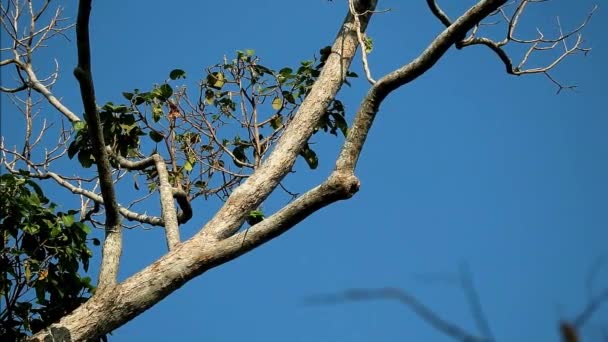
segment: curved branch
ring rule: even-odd
[[[163,202],[172,202],[168,199],[172,197],[176,199],[181,210],[176,217],[177,223],[182,224],[187,222],[193,216],[192,208],[186,192],[182,190],[170,186],[167,173],[166,166],[160,155],[156,154],[138,161],[131,161],[119,155],[113,154],[111,148],[107,147],[108,153],[118,162],[121,167],[131,170],[143,170],[151,166],[155,166],[160,179],[161,173],[167,176],[160,180],[161,186],[165,183],[170,187],[168,189],[160,188],[161,194],[161,208],[164,208]],[[177,242],[175,239],[175,232],[170,240],[168,236],[168,240],[171,249],[179,240],[179,235],[177,235]],[[166,221],[164,217],[167,217],[168,213],[163,214],[163,225],[166,227]]]
[[[116,284],[120,257],[122,250],[122,235],[119,210],[113,185],[111,169],[107,154],[96,103],[91,68],[89,34],[89,21],[91,9],[91,0],[81,0],[79,3],[76,28],[78,56],[78,65],[73,72],[79,83],[82,101],[84,106],[85,116],[91,136],[91,142],[99,176],[101,191],[106,211],[106,237],[104,242],[98,288],[100,292]]]
[[[435,38],[427,48],[413,61],[390,73],[378,80],[375,85],[371,87],[358,110],[336,164],[336,170],[354,170],[366,139],[382,101],[394,90],[412,81],[430,69],[443,55],[449,48],[457,42],[471,29],[484,18],[504,4],[507,0],[483,0],[471,8]]]
[[[365,289],[354,289],[348,290],[341,294],[317,296],[309,299],[309,302],[317,304],[331,304],[349,301],[376,300],[383,299],[396,300],[411,309],[414,313],[436,329],[453,338],[460,341],[476,342],[487,341],[493,341],[493,339],[486,337],[479,337],[472,334],[441,317],[431,309],[417,299],[412,295],[398,288],[389,288]]]

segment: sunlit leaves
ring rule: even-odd
[[[224,86],[225,82],[225,78],[223,73],[219,72],[215,72],[210,74],[207,76],[207,85],[212,88],[219,90]]]
[[[373,49],[373,42],[372,38],[366,35],[364,39],[364,41],[365,49],[366,53],[371,53]]]
[[[154,122],[157,122],[163,117],[164,113],[163,108],[161,104],[154,104],[152,108],[152,117]]]
[[[54,322],[84,302],[94,289],[90,278],[81,276],[80,269],[87,270],[92,253],[87,246],[87,235],[90,231],[89,227],[75,219],[77,211],[55,212],[55,207],[42,193],[39,187],[29,179],[9,174],[0,175],[0,234],[2,238],[0,246],[0,292],[3,298],[11,298],[10,302],[5,302],[0,305],[5,311],[0,317],[0,325],[3,329],[2,336],[8,340],[17,340],[25,334],[35,332]]]

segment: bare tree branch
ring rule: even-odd
[[[519,0],[519,3],[511,16],[506,14],[504,7],[497,9],[507,23],[507,33],[505,38],[501,41],[497,41],[484,37],[477,37],[477,29],[468,37],[465,38],[466,32],[463,35],[456,43],[456,47],[460,49],[468,46],[479,45],[486,46],[496,54],[504,65],[507,73],[513,75],[540,74],[544,74],[550,81],[558,86],[558,92],[565,88],[574,88],[574,86],[564,86],[553,78],[549,72],[566,58],[571,55],[578,53],[587,54],[591,49],[582,47],[583,39],[580,33],[587,25],[597,9],[597,5],[593,8],[583,22],[576,28],[564,34],[558,17],[557,21],[560,34],[557,38],[546,38],[542,32],[538,30],[538,38],[530,39],[520,39],[515,36],[515,31],[518,25],[520,17],[529,3],[537,3],[542,1],[523,0]],[[558,48],[558,45],[564,46],[561,54],[545,65],[541,67],[531,68],[524,68],[532,55],[537,52],[554,50]],[[504,48],[510,42],[527,45],[529,46],[527,50],[519,63],[516,66]],[[427,0],[427,3],[432,13],[447,27],[451,25],[451,21],[448,16],[439,6],[436,0]],[[569,48],[568,43],[569,38],[576,35],[576,40]]]
[[[69,109],[61,103],[59,99],[53,95],[50,88],[55,81],[58,75],[57,69],[51,76],[51,80],[46,84],[38,78],[32,66],[34,52],[47,41],[56,35],[64,35],[64,32],[70,29],[73,25],[61,26],[60,23],[66,20],[61,17],[62,13],[61,7],[57,9],[47,25],[39,29],[35,28],[41,16],[47,9],[50,1],[45,1],[37,12],[34,10],[32,1],[28,1],[27,6],[27,11],[29,14],[29,25],[22,35],[18,29],[18,25],[22,12],[17,3],[14,4],[15,9],[12,14],[2,4],[0,9],[2,13],[2,17],[0,19],[2,26],[13,42],[12,48],[3,48],[3,50],[10,50],[13,54],[13,58],[7,59],[0,61],[0,68],[11,64],[15,64],[17,74],[20,78],[21,84],[12,88],[8,87],[0,87],[0,91],[8,93],[15,93],[30,88],[44,96],[50,104],[54,107],[70,121],[75,122],[82,120]],[[21,76],[23,71],[26,77]]]
[[[466,263],[461,266],[460,274],[461,272],[461,283],[473,316],[480,331],[487,339],[494,341],[495,339],[485,313],[484,313],[479,294],[474,286],[471,271]]]
[[[492,338],[476,336],[468,332],[462,328],[444,319],[431,309],[419,301],[413,296],[401,289],[388,287],[390,288],[366,289],[354,289],[348,290],[340,294],[315,296],[308,299],[308,302],[314,304],[336,304],[353,301],[377,300],[381,299],[396,300],[403,304],[412,310],[415,314],[437,330],[457,340],[470,342],[493,341]]]

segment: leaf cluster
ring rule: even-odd
[[[38,185],[24,176],[8,174],[0,175],[0,339],[4,341],[15,340],[36,332],[62,317],[87,300],[94,290],[89,277],[79,275],[81,270],[87,271],[92,253],[87,244],[87,236],[90,232],[90,228],[75,219],[76,211],[56,212],[56,205],[47,199]],[[96,239],[93,244],[100,244]]]

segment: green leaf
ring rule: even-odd
[[[344,137],[346,137],[348,132],[348,126],[346,121],[343,115],[334,113],[332,116],[333,116],[335,123],[336,127],[339,128],[342,133]]]
[[[265,216],[263,212],[259,210],[254,210],[249,213],[246,219],[247,223],[252,226],[262,221],[263,221]]]
[[[171,86],[167,84],[164,84],[159,87],[160,91],[160,97],[162,101],[166,101],[170,98],[173,93],[173,90]]]
[[[277,129],[280,127],[281,127],[283,118],[282,115],[278,114],[275,117],[270,120],[270,124],[272,128],[276,130]]]
[[[78,154],[78,159],[81,164],[84,168],[88,168],[91,167],[94,161],[94,157],[93,156],[90,152],[81,150]]]
[[[318,158],[316,154],[307,144],[302,150],[299,155],[304,158],[308,165],[311,169],[316,169],[318,166]]]
[[[149,133],[150,138],[155,142],[157,143],[163,140],[164,139],[164,135],[155,130],[151,130]]]
[[[214,90],[208,89],[205,92],[205,101],[209,104],[213,104],[213,102],[215,95],[213,91]]]
[[[63,215],[61,218],[61,219],[63,223],[66,227],[70,227],[73,225],[74,221],[74,217],[71,215]]]
[[[139,105],[145,102],[147,100],[144,97],[140,96],[135,96],[135,100],[134,98],[133,102],[135,105]]]
[[[232,162],[238,167],[242,167],[244,162],[245,163],[249,161],[245,153],[245,149],[246,147],[242,145],[238,145],[240,146],[235,147],[232,152],[235,158],[237,158]]]
[[[366,53],[371,53],[371,52],[373,49],[373,41],[371,37],[367,36],[365,36],[364,41],[365,49]]]
[[[350,71],[347,71],[346,76],[347,77],[357,78],[358,76],[358,74],[354,72]]]
[[[207,85],[218,90],[222,88],[225,83],[225,78],[222,72],[214,72],[214,73],[210,73],[207,77]]]
[[[282,107],[282,99],[278,97],[275,97],[272,102],[272,108],[275,110],[280,110]]]
[[[182,78],[186,79],[186,74],[184,70],[179,69],[175,69],[170,72],[169,76],[171,80],[174,80]]]
[[[124,98],[128,100],[131,101],[134,95],[133,93],[127,92],[123,92],[122,94]]]
[[[296,102],[293,94],[287,91],[283,91],[282,93],[286,101],[292,104],[296,104]]]
[[[153,120],[154,122],[158,122],[162,117],[164,114],[161,104],[155,104],[152,108],[152,112]]]
[[[192,171],[193,167],[193,163],[191,163],[191,162],[187,160],[184,164],[184,169],[188,172]]]
[[[86,123],[83,121],[78,121],[76,122],[75,122],[73,126],[74,126],[74,130],[77,132],[81,131],[82,129],[86,127]]]
[[[293,69],[292,69],[288,67],[284,67],[286,68],[282,68],[279,72],[279,75],[286,77],[289,75],[291,75],[293,73]]]
[[[69,145],[68,150],[68,155],[69,159],[72,159],[74,155],[76,155],[80,149],[79,139],[78,139],[74,141]]]

